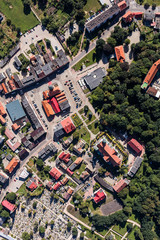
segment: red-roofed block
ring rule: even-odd
[[[113,186],[113,189],[118,193],[126,187],[129,183],[130,182],[126,179],[121,179],[117,184],[116,182],[115,186]]]
[[[48,173],[54,178],[56,179],[54,180],[57,180],[61,177],[62,173],[56,168],[52,168],[54,169],[50,169],[52,170]]]
[[[66,171],[70,177],[71,176],[72,176],[74,172],[72,172],[68,167]]]
[[[140,155],[143,149],[142,145],[135,139],[132,138],[128,143],[129,146],[139,155]]]
[[[59,155],[59,159],[65,162],[66,163],[68,163],[70,159],[69,159],[71,155],[68,153],[63,152]]]
[[[69,117],[65,118],[65,119],[61,121],[61,124],[64,130],[67,134],[70,133],[76,129],[76,128],[72,121],[70,117]]]
[[[102,189],[97,192],[96,193],[94,197],[94,201],[96,204],[105,199],[106,197],[106,196],[103,191]]]
[[[30,190],[33,191],[38,187],[33,181],[29,187]]]
[[[57,100],[53,97],[51,100],[48,100],[50,103],[55,113],[59,113],[61,111],[58,104]]]
[[[6,200],[3,200],[2,202],[2,206],[4,206],[8,211],[9,209],[10,213],[14,212],[16,208],[17,208],[15,204],[13,204]]]
[[[60,182],[56,183],[53,187],[53,188],[55,191],[58,190],[58,189],[61,185],[61,183]]]

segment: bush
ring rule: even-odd
[[[6,198],[9,202],[14,203],[15,203],[16,199],[16,194],[12,192],[10,194],[9,192],[6,196]]]
[[[76,238],[78,234],[77,228],[75,226],[72,230],[72,234],[74,238]]]

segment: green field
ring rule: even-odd
[[[33,14],[31,10],[30,13],[26,15],[24,14],[22,0],[0,0],[0,12],[2,12],[6,17],[6,18],[11,20],[12,24],[16,25],[15,26],[20,28],[22,32],[24,32],[32,28],[38,24],[39,23],[35,16]]]
[[[84,11],[88,11],[87,12],[91,11],[95,12],[101,8],[101,5],[98,0],[88,0],[86,5],[84,7]]]

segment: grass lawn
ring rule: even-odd
[[[87,67],[95,63],[96,63],[96,53],[94,48],[91,52],[90,52],[83,58],[77,63],[73,66],[73,68],[75,71],[79,71],[82,67],[84,63],[86,67]]]
[[[85,236],[89,239],[95,240],[102,239],[101,237],[96,234],[91,232],[90,230],[86,230],[86,232]]]
[[[71,180],[70,179],[66,185],[72,187],[72,188],[76,188],[77,184],[75,183]]]
[[[92,116],[89,120],[89,115],[90,111],[88,111],[87,116],[86,124],[88,125],[88,124],[96,119],[95,115],[93,113]]]
[[[27,164],[28,166],[32,168],[34,165],[34,159],[31,158]]]
[[[33,43],[29,45],[31,46],[29,46],[31,50],[32,53],[37,54],[38,54],[38,52],[34,44]]]
[[[122,235],[123,236],[127,231],[127,223],[124,227],[118,226],[120,225],[115,225],[113,228],[113,230]]]
[[[95,120],[93,123],[88,126],[88,128],[92,133],[96,135],[97,134],[100,132],[99,126],[97,125],[95,125]]]
[[[31,10],[30,13],[26,15],[24,13],[23,9],[23,5],[22,0],[1,0],[0,3],[0,10],[6,17],[6,18],[11,20],[12,24],[16,25],[15,26],[20,28],[22,32],[25,32],[30,29],[37,25],[39,23],[38,21],[32,12]]]
[[[84,7],[84,11],[88,11],[87,12],[91,11],[95,12],[102,7],[101,6],[101,5],[98,0],[87,0],[87,3]]]
[[[67,211],[75,217],[83,222],[88,225],[91,226],[91,222],[89,220],[88,216],[84,218],[84,217],[81,216],[78,210],[76,212],[73,206],[69,205],[67,208]]]
[[[71,116],[71,117],[76,127],[78,127],[82,125],[83,124],[81,120],[77,114],[76,113]]]
[[[81,173],[85,170],[86,166],[83,162],[80,166],[80,167],[75,170],[74,175],[76,178],[80,179],[80,177]]]
[[[19,195],[17,196],[25,196],[26,195],[28,190],[26,188],[26,184],[25,183],[21,185],[21,186],[16,193]]]
[[[87,129],[86,127],[82,126],[79,131],[79,135],[80,137],[78,138],[81,138],[89,144],[90,142],[90,134]]]

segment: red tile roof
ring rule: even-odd
[[[106,143],[101,142],[96,146],[98,147],[100,152],[102,153],[103,157],[103,158],[106,162],[110,162],[113,166],[120,166],[121,162],[120,158],[117,156],[115,150],[109,147]]]
[[[0,121],[3,126],[6,122],[6,121],[2,115],[0,115]]]
[[[15,168],[16,168],[20,161],[16,158],[14,156],[12,159],[6,167],[5,170],[6,170],[10,173],[12,173]]]
[[[65,162],[66,163],[68,163],[70,159],[70,156],[72,156],[68,153],[63,152],[59,155],[59,159]]]
[[[117,60],[118,61],[122,63],[125,61],[125,56],[123,46],[122,45],[120,46],[115,47],[115,52]]]
[[[55,191],[58,190],[58,189],[61,185],[61,183],[60,182],[56,183],[53,187],[53,188]]]
[[[47,116],[48,117],[52,116],[56,113],[53,111],[53,109],[49,101],[50,100],[44,100],[43,102],[42,100],[42,105]]]
[[[5,134],[9,139],[13,139],[15,137],[14,133],[7,128],[5,130]]]
[[[124,189],[128,184],[126,179],[121,179],[120,181],[113,186],[113,188],[118,194],[122,189],[123,191],[123,187]]]
[[[14,212],[16,208],[17,208],[15,204],[13,204],[6,200],[3,200],[2,202],[2,206],[3,206],[8,210],[11,212]]]
[[[15,123],[12,125],[12,129],[15,131],[19,129],[20,127],[21,126],[16,123]]]
[[[56,168],[52,168],[50,172],[49,173],[51,176],[57,180],[61,177],[62,173]]]
[[[96,204],[105,199],[106,197],[106,196],[103,191],[102,189],[97,192],[96,193],[94,197],[94,201]]]
[[[70,117],[68,117],[63,120],[61,122],[63,128],[67,134],[71,132],[76,129],[76,128],[72,121]]]
[[[54,97],[50,100],[49,101],[49,102],[51,105],[55,113],[59,113],[61,111],[58,103],[55,97]]]
[[[121,11],[123,11],[127,6],[126,2],[124,1],[126,0],[122,1],[117,4]]]
[[[6,112],[1,102],[0,103],[0,115],[3,115],[1,116],[6,115]]]
[[[38,187],[35,182],[32,182],[30,186],[28,188],[32,191],[33,191]]]
[[[129,11],[125,13],[122,18],[123,18],[125,22],[131,22],[134,16],[134,15],[135,14],[130,11]]]
[[[68,175],[72,176],[74,172],[72,172],[68,167],[66,171],[68,174]]]
[[[154,63],[150,69],[143,82],[144,83],[142,84],[147,83],[147,86],[149,86],[154,78],[156,74],[160,68],[160,59]]]
[[[138,155],[141,154],[141,153],[143,149],[142,145],[135,139],[132,138],[128,143],[128,144]]]

